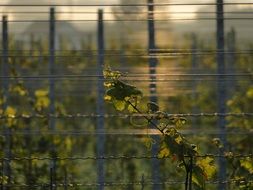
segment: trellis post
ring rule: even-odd
[[[1,67],[2,72],[2,76],[4,77],[2,82],[3,90],[3,103],[2,107],[4,112],[6,111],[8,102],[8,96],[9,78],[8,80],[9,74],[9,67],[8,63],[9,53],[8,45],[9,47],[8,32],[8,20],[7,16],[3,16],[2,19],[2,46],[3,50],[2,59],[2,69]],[[4,149],[4,153],[7,159],[9,159],[11,156],[11,130],[8,126],[4,126],[5,138]],[[11,173],[10,160],[7,160],[2,163],[4,164],[3,169],[4,175],[8,177],[8,179],[7,183],[9,184],[11,180]],[[5,185],[4,190],[8,190],[10,189],[7,185],[6,187]]]
[[[222,143],[224,147],[220,150],[220,155],[223,155],[226,148],[226,121],[224,115],[226,112],[226,85],[225,78],[226,80],[225,73],[225,62],[224,49],[225,45],[224,32],[224,5],[223,0],[217,0],[216,7],[216,11],[217,19],[216,17],[217,25],[217,31],[216,36],[217,44],[217,76],[218,74],[217,80],[217,84],[218,84],[217,88],[218,108],[218,112],[222,114],[218,119],[217,123],[219,130],[220,138]],[[219,185],[219,190],[223,190],[226,189],[226,184],[222,182],[226,181],[226,159],[222,156],[220,157],[219,158],[219,174],[218,174],[220,182]]]
[[[147,0],[148,8],[148,43],[149,63],[149,67],[150,81],[151,81],[149,85],[150,91],[150,101],[156,103],[158,102],[157,97],[156,75],[157,58],[154,55],[156,47],[155,40],[155,33],[154,12],[154,0]],[[156,190],[162,189],[161,188],[160,184],[159,186],[160,178],[160,169],[159,171],[160,164],[159,160],[155,158],[154,157],[151,161],[152,167],[152,177],[154,182],[153,189]],[[159,146],[157,143],[152,146],[151,153],[153,157],[157,156],[159,150]],[[159,142],[159,136],[153,134],[152,138],[157,142]]]
[[[98,33],[97,40],[98,51],[97,64],[97,73],[98,77],[97,94],[97,113],[100,117],[97,118],[97,124],[96,128],[97,138],[97,156],[99,157],[103,157],[104,155],[105,138],[104,119],[103,114],[104,116],[104,93],[103,78],[104,58],[104,31],[103,14],[103,10],[99,10],[98,13],[98,30],[97,35]],[[97,179],[99,186],[98,190],[103,190],[104,188],[104,160],[102,159],[98,159],[97,162]]]
[[[49,96],[50,102],[49,109],[50,115],[54,115],[55,113],[55,82],[53,76],[55,73],[55,34],[56,36],[55,29],[55,8],[50,8],[50,12],[49,31]],[[52,170],[51,175],[53,175],[52,178],[52,182],[55,184],[56,182],[56,159],[54,159],[56,157],[56,153],[55,146],[54,143],[51,148],[51,155],[53,159],[52,162],[51,163],[50,169]],[[49,128],[51,131],[55,131],[55,119],[52,117],[50,117],[49,120]],[[57,189],[55,185],[54,184],[53,189],[54,190],[56,190]]]

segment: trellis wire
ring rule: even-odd
[[[205,18],[207,17],[201,18],[203,17],[200,17],[196,18],[176,18],[158,19],[106,19],[103,21],[108,22],[145,22],[149,20],[153,20],[157,22],[168,21],[192,21],[196,20],[203,21],[217,20],[218,19],[213,17],[209,18]],[[59,19],[55,21],[56,23],[59,22],[97,22],[97,20],[93,19],[75,19],[77,20],[71,19]],[[31,22],[35,23],[40,22],[48,22],[48,20],[30,20],[32,19],[27,20],[23,20],[19,19],[21,20],[10,20],[7,22],[18,23],[22,23]],[[238,17],[226,17],[222,20],[253,20],[253,17],[242,17],[244,18]]]
[[[47,11],[36,11],[38,12],[29,11],[25,12],[21,11],[12,11],[6,12],[0,11],[0,14],[49,14],[49,12]],[[97,14],[97,12],[93,11],[65,11],[63,12],[59,11],[55,11],[56,14]],[[104,14],[146,14],[149,12],[145,11],[140,12],[132,11],[120,12],[114,11],[104,11]],[[154,11],[154,14],[165,14],[169,15],[180,14],[193,14],[196,12],[192,12],[188,11],[186,12],[178,11],[174,12],[162,11]],[[225,11],[224,14],[253,14],[253,12],[245,11],[246,12],[234,11]],[[216,14],[216,12],[206,11],[199,11],[196,13],[201,14]]]
[[[86,183],[82,182],[78,183],[72,182],[68,182],[58,183],[54,181],[54,182],[42,184],[5,184],[2,186],[11,187],[46,187],[57,186],[61,187],[66,185],[70,187],[87,186],[112,186],[112,185],[116,186],[137,185],[148,184],[152,185],[157,184],[161,185],[166,184],[182,184],[185,182],[175,181],[168,181],[157,183],[153,181],[146,182],[122,182],[114,183],[116,182],[108,183],[109,182],[101,183]],[[96,114],[52,114],[44,115],[36,114],[28,115],[22,114],[20,115],[0,115],[0,119],[21,119],[44,118],[91,118],[106,117],[110,118],[119,117],[119,115],[107,114],[100,115]],[[199,55],[213,55],[217,53],[220,53],[224,54],[228,53],[239,54],[252,54],[252,52],[217,52],[199,52],[195,54],[188,52],[173,53],[169,52],[161,54],[154,53],[147,55],[125,55],[128,56],[143,56],[143,58],[169,58],[178,56]],[[59,158],[61,157],[53,158],[37,158],[37,160],[68,160],[72,161],[77,160],[93,160],[116,159],[154,159],[159,157],[137,156],[110,156],[108,157],[73,157]],[[201,113],[195,114],[190,113],[186,114],[168,114],[168,116],[179,117],[242,117],[244,118],[253,116],[253,113]],[[99,6],[130,6],[147,6],[147,4],[132,4],[128,5],[108,4],[100,5],[92,4],[88,5],[78,4],[80,5],[74,4],[67,5],[69,4],[60,5],[62,4],[48,5],[27,5],[14,4],[6,6],[11,6],[22,7],[27,6],[32,7],[53,6],[57,7],[62,6],[80,6],[84,7]],[[183,4],[171,3],[166,3],[158,4],[154,3],[151,5],[158,6],[165,6],[163,5],[173,6],[190,5],[188,6],[197,5],[217,5],[217,3],[198,4],[194,3]],[[172,19],[158,19],[155,21],[180,20],[218,20],[222,18],[195,18],[191,19],[179,18],[174,18]],[[3,161],[10,161],[33,160],[36,158],[22,157],[24,158],[2,158]],[[10,22],[45,22],[49,22],[46,20],[10,20]],[[152,19],[132,20],[120,19],[109,19],[104,21],[143,21],[154,20]],[[96,20],[71,20],[67,19],[65,20],[58,20],[57,22],[73,22],[98,21]],[[206,182],[213,184],[229,183],[238,182],[233,180],[228,180],[226,181],[218,181]],[[223,19],[232,20],[249,20],[253,19],[253,18],[249,17],[243,18],[228,17]],[[225,3],[221,5],[253,5],[253,3]],[[232,157],[241,158],[252,158],[252,153],[247,155],[235,155]],[[122,114],[123,118],[136,117],[142,117],[146,114],[141,114],[137,116],[123,115]],[[62,78],[58,76],[42,76],[48,79],[57,78]],[[210,155],[213,157],[222,158],[227,155]],[[57,55],[54,57],[78,57],[76,56]],[[8,78],[1,78],[4,79],[18,79],[18,77],[10,77]],[[11,55],[7,57],[21,57],[20,55]],[[108,56],[117,56],[120,54],[108,54]],[[226,76],[224,75],[204,75],[207,76]],[[47,57],[48,55],[41,55],[38,57]],[[188,75],[191,76],[201,76],[199,75]],[[36,57],[34,54],[30,57]],[[248,74],[247,76],[252,76],[252,74]],[[28,57],[29,56],[24,55],[23,57]],[[28,75],[27,79],[31,79]],[[230,75],[235,77],[235,74]],[[1,7],[6,5],[0,5]],[[204,156],[209,156],[207,155],[201,155]]]
[[[5,184],[2,186],[9,187],[31,187],[35,188],[44,187],[48,187],[52,186],[57,187],[65,187],[65,186],[74,188],[75,187],[85,187],[83,186],[90,187],[94,187],[103,185],[104,186],[122,186],[137,185],[139,186],[144,184],[145,185],[182,185],[186,182],[180,181],[166,181],[158,183],[157,182],[149,181],[145,182],[139,181],[135,181],[137,182],[114,182],[96,183],[84,182],[74,183],[76,182],[70,183],[66,183],[62,182],[53,184],[49,183],[36,184]],[[232,184],[240,182],[242,183],[245,182],[253,183],[253,180],[246,180],[248,181],[240,180],[232,180],[220,181],[216,180],[218,181],[208,181],[205,183],[210,184]]]
[[[222,5],[253,5],[253,3],[251,2],[244,2],[238,3],[234,2],[230,3],[226,2],[227,3],[145,3],[127,4],[0,4],[0,6],[5,7],[67,7],[110,7],[146,7],[147,5],[160,6],[200,6],[207,5],[211,6]]]
[[[158,115],[154,114],[135,114],[131,115],[127,114],[105,114],[101,115],[93,113],[94,114],[84,114],[78,113],[76,114],[46,114],[48,115],[42,114],[31,114],[33,115],[27,114],[14,115],[8,114],[0,114],[0,119],[20,119],[43,118],[91,118],[96,118],[100,117],[109,118],[118,118],[118,117],[123,118],[136,117],[152,116],[154,117]],[[186,113],[170,114],[166,114],[167,117],[253,117],[253,113],[249,112],[244,112],[242,113],[193,113]]]
[[[53,157],[55,158],[49,157],[18,157],[4,158],[0,158],[0,161],[29,161],[33,160],[44,161],[50,160],[48,161],[55,159],[59,161],[63,161],[70,160],[68,161],[85,160],[101,160],[99,159],[108,160],[117,160],[126,159],[124,160],[135,159],[139,160],[146,159],[169,159],[174,157],[172,156],[167,156],[163,157],[155,156],[150,156],[146,155],[140,156],[131,156],[120,155],[116,156],[105,156],[97,157],[93,156],[81,157]],[[217,158],[223,157],[228,158],[253,158],[253,154],[234,154],[230,155],[212,154],[207,154],[203,155],[196,155],[193,157],[200,158],[204,158],[208,157]],[[184,156],[187,158],[190,156]]]

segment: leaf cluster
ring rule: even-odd
[[[158,157],[162,158],[167,157],[171,157],[173,161],[177,161],[180,167],[184,168],[186,172],[186,189],[193,185],[198,189],[205,189],[205,181],[213,177],[216,172],[216,167],[214,163],[214,159],[211,157],[199,157],[199,151],[197,148],[197,146],[191,143],[180,133],[179,129],[186,123],[186,119],[182,117],[171,116],[165,112],[161,111],[159,107],[156,103],[152,102],[148,102],[144,111],[139,108],[142,96],[142,92],[136,87],[126,83],[121,80],[122,74],[117,71],[113,71],[109,68],[104,69],[104,76],[106,80],[104,87],[107,89],[105,95],[105,100],[113,104],[117,111],[122,111],[126,110],[131,113],[135,112],[143,115],[147,122],[147,125],[160,131],[161,135],[162,135]],[[152,144],[157,143],[150,140],[147,146],[152,146]]]

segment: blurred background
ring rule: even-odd
[[[127,112],[119,113],[112,106],[103,101],[103,79],[102,75],[103,65],[109,65],[113,69],[126,74],[124,81],[138,87],[144,94],[143,101],[155,100],[159,105],[161,110],[171,114],[183,114],[187,119],[187,123],[180,131],[205,154],[219,155],[219,150],[211,143],[213,138],[221,138],[227,151],[242,155],[229,161],[223,171],[225,177],[221,178],[218,170],[215,179],[208,184],[207,189],[219,189],[217,181],[223,180],[226,189],[252,189],[252,128],[253,120],[252,116],[253,84],[252,76],[253,44],[252,34],[253,0],[224,1],[224,48],[217,49],[217,1],[197,0],[154,0],[152,6],[154,10],[150,11],[146,0],[103,0],[68,0],[56,1],[42,0],[38,2],[27,0],[1,0],[0,5],[0,15],[4,17],[1,26],[1,95],[0,100],[1,168],[1,184],[4,189],[168,189],[183,189],[184,174],[178,164],[168,159],[154,159],[157,155],[153,147],[159,147],[159,133],[155,130],[149,130],[149,126],[135,127],[131,122],[143,123],[143,119],[131,117]],[[147,146],[150,136],[157,140],[152,147]],[[98,21],[98,9],[103,10],[103,20]],[[235,180],[244,180],[243,187]],[[50,8],[54,9],[50,22]],[[218,60],[219,55],[223,61]],[[222,64],[224,68],[218,68]]]

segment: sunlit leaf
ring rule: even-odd
[[[197,165],[202,169],[203,173],[207,179],[208,179],[212,178],[214,174],[215,174],[217,169],[215,165],[214,164],[214,159],[212,157],[208,157],[208,156],[204,158],[199,158],[197,162],[196,161],[196,165]]]
[[[246,95],[248,98],[253,98],[253,87],[250,87],[247,92]]]
[[[128,105],[128,107],[127,108],[130,113],[137,113],[137,111],[132,105]]]
[[[122,111],[124,110],[126,106],[126,102],[125,101],[115,100],[113,101],[114,107],[117,109],[115,110]]]
[[[122,74],[120,73],[122,72],[116,71],[112,71],[110,67],[108,66],[103,70],[103,74],[104,78],[109,79],[116,79],[120,78]]]
[[[252,159],[248,157],[248,158],[240,160],[240,165],[246,169],[246,171],[247,169],[249,173],[252,174],[253,174],[253,159]]]
[[[163,144],[161,147],[160,152],[159,150],[158,157],[161,158],[168,157],[170,155],[170,151],[166,145],[167,144]]]
[[[16,109],[14,107],[8,106],[5,111],[5,115],[10,116],[15,116],[16,112]]]
[[[104,98],[105,101],[111,101],[112,99],[112,97],[108,95],[105,95]]]
[[[179,144],[181,144],[183,141],[183,139],[181,135],[177,135],[179,136],[175,137],[175,141]]]
[[[38,97],[47,96],[48,94],[48,90],[36,90],[35,92],[35,96]]]

